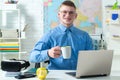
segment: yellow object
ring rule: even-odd
[[[110,19],[106,19],[106,23],[109,24],[110,23]]]
[[[40,68],[38,68],[36,72],[36,74],[39,79],[40,80],[45,80],[46,76],[47,76],[47,72],[46,68],[42,67]]]

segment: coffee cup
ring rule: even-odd
[[[61,47],[61,49],[62,55],[64,59],[69,59],[71,56],[71,46],[63,46],[65,47]]]

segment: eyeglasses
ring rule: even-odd
[[[72,15],[76,13],[75,11],[59,11],[64,15],[68,13],[70,15]]]

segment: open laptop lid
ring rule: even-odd
[[[76,77],[78,78],[88,76],[102,75],[100,76],[105,75],[109,75],[111,71],[112,60],[113,56],[113,50],[90,50],[92,51],[88,50],[90,51],[79,51],[78,60],[76,73]]]

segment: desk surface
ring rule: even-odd
[[[68,72],[73,72],[73,70],[50,70],[46,78],[46,80],[84,80],[82,79],[77,79],[74,77],[67,74],[65,73]],[[119,80],[120,78],[120,71],[112,71],[110,75],[111,76],[100,77],[86,78],[83,79],[85,80]],[[5,76],[4,72],[0,70],[0,76],[1,80],[19,80],[13,77],[5,77]],[[31,78],[21,79],[24,80],[38,80],[38,79],[36,76],[35,78]]]

